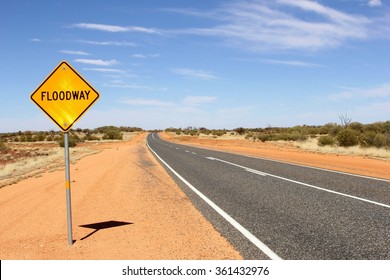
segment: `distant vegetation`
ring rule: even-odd
[[[69,132],[69,146],[72,147],[76,146],[78,143],[86,141],[114,140],[123,140],[123,132],[134,132],[143,131],[143,128],[133,127],[126,127],[104,126],[93,129],[80,129],[80,128],[73,130],[72,128]],[[10,142],[49,142],[53,141],[58,143],[62,148],[64,145],[64,137],[62,132],[48,131],[18,131],[20,132],[8,133],[0,133],[0,149],[5,149],[6,146],[5,143]]]
[[[195,136],[203,134],[216,137],[231,133],[239,135],[245,135],[245,138],[252,141],[298,141],[304,141],[310,138],[316,138],[319,146],[332,146],[349,147],[358,145],[364,148],[368,147],[385,148],[390,149],[390,121],[382,122],[378,122],[370,124],[364,124],[357,122],[351,122],[350,119],[341,118],[341,124],[333,123],[329,123],[322,126],[306,126],[308,125],[290,127],[286,128],[280,127],[252,128],[245,128],[241,127],[237,128],[232,131],[224,129],[212,130],[203,127],[199,128],[192,127],[182,128],[167,128],[165,132],[172,132],[178,135],[188,135]]]
[[[192,136],[207,135],[211,137],[216,138],[227,135],[239,135],[250,141],[304,141],[310,138],[316,139],[319,146],[337,146],[344,147],[359,146],[363,148],[373,147],[390,149],[390,121],[367,124],[363,124],[358,122],[351,122],[351,119],[344,117],[340,117],[341,124],[334,123],[330,123],[320,126],[310,126],[306,125],[290,127],[274,127],[270,126],[265,128],[247,128],[239,127],[232,130],[224,129],[208,129],[204,127],[168,128],[164,131],[174,133],[178,135],[185,135]],[[126,127],[104,126],[93,129],[80,129],[70,130],[69,135],[69,140],[70,146],[76,146],[79,142],[90,141],[113,140],[122,140],[124,132],[136,132],[143,131],[143,128],[133,127]],[[12,133],[4,133],[0,134],[0,151],[7,148],[7,142],[50,142],[54,141],[63,147],[63,133],[58,131],[20,131]]]

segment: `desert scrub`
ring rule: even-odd
[[[336,142],[335,138],[329,135],[323,135],[325,136],[320,136],[318,139],[318,146],[333,146],[337,143]]]
[[[77,138],[72,135],[69,135],[68,140],[69,146],[70,148],[75,147],[77,146],[77,142],[78,142]],[[60,147],[64,147],[65,146],[64,137],[60,138],[57,142],[58,143]]]
[[[355,130],[349,129],[348,128],[340,131],[337,135],[337,139],[339,146],[345,147],[349,147],[357,145],[359,142],[358,138],[358,134]]]
[[[387,144],[387,138],[384,134],[380,133],[378,135],[377,133],[373,141],[373,145],[377,148],[381,148],[386,146]]]
[[[106,131],[102,138],[102,139],[107,140],[121,140],[123,139],[123,135],[119,130],[115,129],[111,129],[111,130]]]
[[[0,140],[0,151],[6,151],[7,149],[7,147],[1,139]]]

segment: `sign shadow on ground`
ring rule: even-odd
[[[83,237],[79,240],[83,240],[89,237],[99,231],[99,230],[111,228],[128,225],[134,224],[130,222],[116,221],[110,220],[112,221],[108,221],[90,224],[83,225],[79,225],[79,227],[94,229],[94,231]]]

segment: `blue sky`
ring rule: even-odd
[[[349,0],[327,1],[291,0],[225,1],[212,0],[202,1],[159,0],[143,1],[55,1],[26,1],[15,0],[2,3],[0,21],[1,46],[0,63],[0,132],[59,129],[28,97],[62,60],[66,60],[101,94],[101,98],[82,117],[73,127],[92,128],[105,125],[137,126],[147,129],[190,126],[216,128],[316,125],[339,121],[339,115],[346,114],[354,121],[365,123],[390,120],[390,2],[383,0]]]

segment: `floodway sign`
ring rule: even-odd
[[[30,96],[31,100],[45,113],[65,132],[69,130],[73,125],[93,104],[99,97],[99,93],[74,69],[65,61],[62,61]]]

